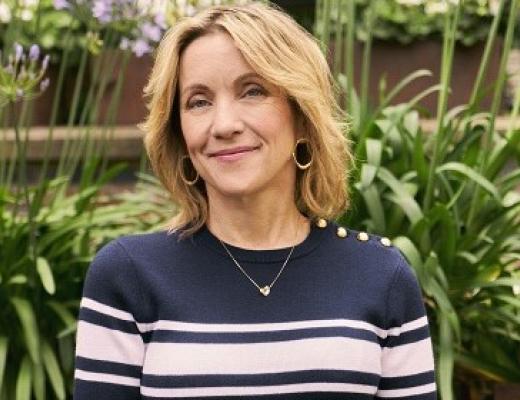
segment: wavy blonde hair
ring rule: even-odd
[[[153,170],[178,206],[178,213],[166,224],[169,231],[181,230],[181,237],[192,234],[204,225],[208,217],[208,201],[204,184],[201,180],[193,186],[188,185],[180,178],[183,171],[183,158],[187,153],[180,124],[178,87],[180,59],[185,48],[198,37],[218,32],[224,32],[230,35],[242,55],[256,73],[283,90],[294,109],[304,128],[303,137],[309,140],[313,163],[306,171],[298,170],[295,192],[295,202],[300,211],[312,219],[319,218],[334,219],[348,208],[350,198],[347,183],[353,159],[348,141],[343,133],[347,131],[344,115],[338,106],[335,97],[336,88],[326,60],[315,38],[306,31],[288,15],[276,7],[257,3],[244,5],[224,6],[213,6],[192,17],[183,18],[165,34],[158,48],[150,78],[144,90],[145,96],[149,99],[147,106],[149,113],[145,121],[138,126],[145,132],[145,145]]]

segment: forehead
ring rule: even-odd
[[[185,48],[180,58],[180,63],[179,82],[182,87],[201,81],[212,81],[216,79],[225,80],[249,72],[254,72],[234,43],[233,39],[226,33],[218,32],[204,35],[196,39]]]

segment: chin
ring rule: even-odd
[[[252,195],[256,193],[260,190],[258,183],[253,182],[249,182],[240,177],[236,177],[232,179],[222,179],[218,181],[218,184],[212,185],[209,191],[215,193],[229,197],[245,196]]]

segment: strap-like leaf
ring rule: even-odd
[[[54,352],[48,343],[45,340],[42,344],[42,353],[43,363],[48,376],[56,396],[60,400],[65,400],[65,389],[64,380],[55,355]]]
[[[46,400],[46,385],[44,369],[42,364],[36,364],[32,363],[32,384],[34,396],[37,400]]]
[[[36,265],[37,269],[39,275],[44,288],[49,294],[53,295],[56,289],[53,274],[49,264],[46,258],[42,257],[38,257]]]
[[[25,342],[31,358],[34,363],[40,363],[39,344],[39,332],[32,306],[30,302],[25,299],[18,297],[13,297],[11,301],[15,309],[22,326]]]
[[[8,350],[9,338],[7,337],[0,337],[0,394],[2,391],[3,379],[5,371],[6,362]]]
[[[442,165],[437,168],[437,172],[448,171],[452,171],[457,172],[462,174],[473,181],[484,189],[495,198],[498,203],[502,204],[502,200],[498,191],[493,183],[486,179],[486,178],[470,167],[462,163],[456,162],[449,162]]]
[[[26,354],[21,362],[19,370],[16,385],[16,400],[30,400],[31,396],[31,383],[32,379],[31,364],[31,360]]]

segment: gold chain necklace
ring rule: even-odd
[[[230,251],[226,245],[219,239],[218,239],[234,263],[239,269],[249,280],[249,281],[254,284],[263,296],[268,296],[272,287],[279,277],[283,271],[289,260],[296,246],[295,244],[290,250],[289,253],[282,266],[280,270],[272,282],[268,285],[261,287],[251,278],[235,258]]]

